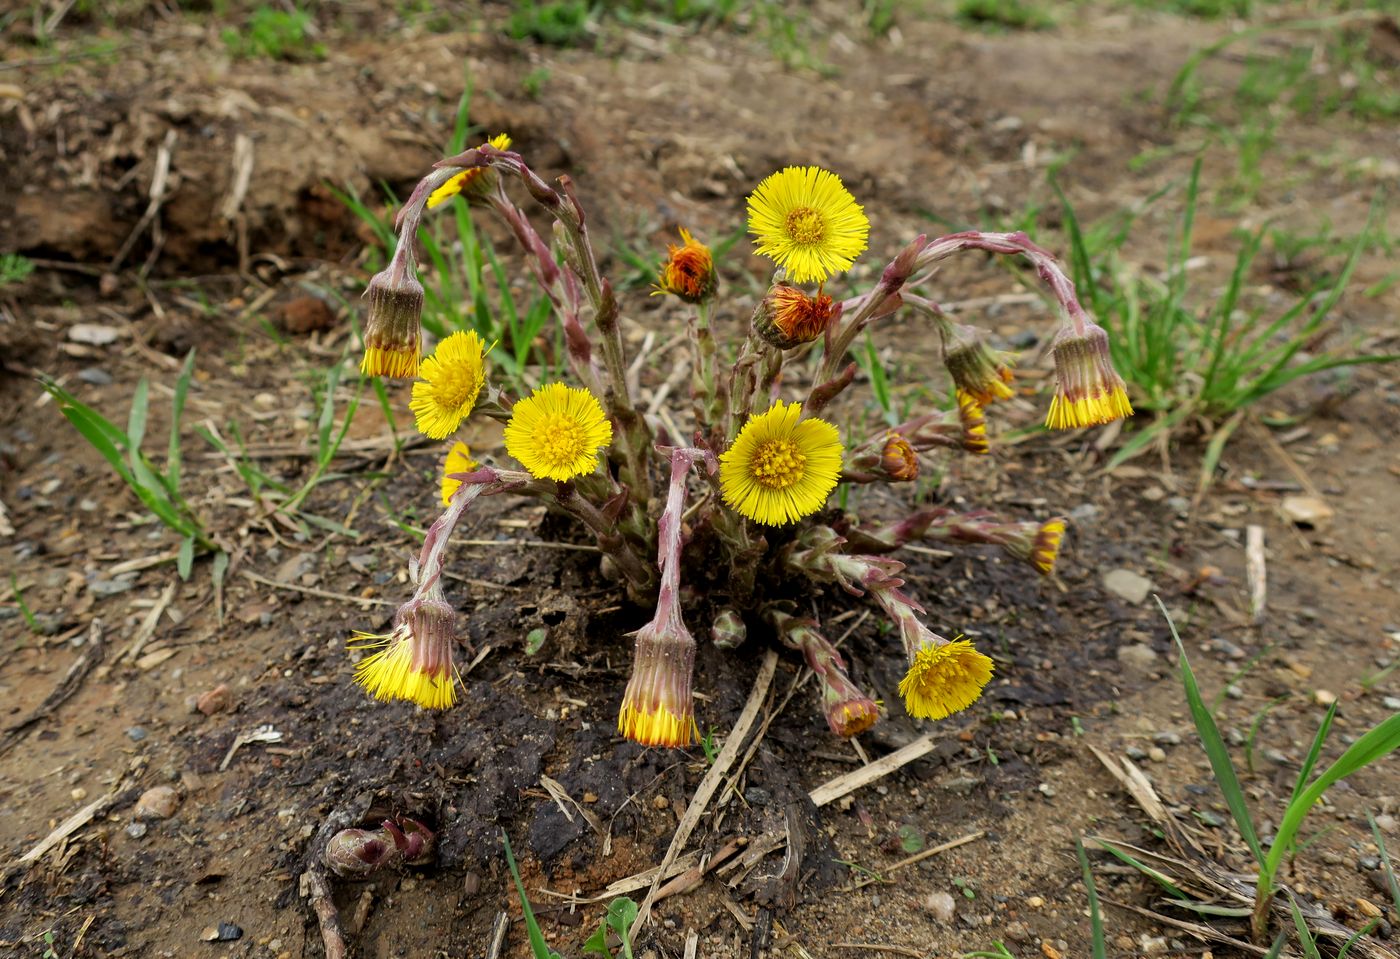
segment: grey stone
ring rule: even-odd
[[[1141,604],[1149,595],[1153,585],[1151,581],[1128,569],[1118,568],[1104,575],[1103,580],[1104,588],[1124,601],[1134,605]]]
[[[126,826],[125,831],[126,835],[133,839],[140,839],[146,835],[148,828],[145,823],[139,822],[132,822]]]
[[[77,377],[82,381],[91,385],[102,386],[109,385],[114,382],[113,376],[103,368],[99,367],[87,367],[78,372]]]
[[[140,725],[131,727],[126,730],[126,735],[134,742],[140,742],[144,740],[148,737],[148,732]]]
[[[1161,665],[1161,660],[1159,656],[1151,646],[1144,644],[1132,644],[1118,648],[1116,654],[1117,660],[1126,667],[1144,672],[1150,671]]]

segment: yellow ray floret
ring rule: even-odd
[[[899,684],[898,691],[905,699],[906,712],[914,718],[940,719],[966,708],[980,697],[982,689],[991,678],[994,666],[992,660],[975,649],[969,640],[958,639],[947,643],[929,643],[918,650],[906,676]]]
[[[470,197],[473,187],[481,186],[481,182],[495,172],[492,168],[483,166],[469,169],[455,175],[431,193],[427,201],[427,209],[434,209],[457,195],[466,192]],[[503,133],[489,139],[486,143],[498,150],[508,150],[512,143],[511,137]]]
[[[350,648],[377,650],[355,666],[355,682],[362,686],[378,701],[403,700],[413,702],[427,709],[445,709],[454,705],[457,699],[456,683],[449,656],[425,656],[407,624],[400,624],[388,635],[355,631]]]
[[[765,178],[748,198],[749,231],[756,239],[756,252],[772,259],[786,271],[790,279],[798,283],[821,282],[834,273],[847,270],[866,247],[870,224],[861,207],[835,174],[816,167],[788,167]]]
[[[724,502],[741,514],[765,525],[786,525],[821,509],[840,478],[843,450],[837,427],[820,419],[801,420],[802,406],[777,401],[769,411],[750,418],[727,451],[720,458],[720,484]]]
[[[612,442],[612,427],[598,401],[588,390],[569,387],[562,383],[552,383],[539,388],[530,396],[516,403],[503,435],[508,453],[521,462],[532,476],[563,481],[593,472],[596,467],[599,452]]]
[[[646,746],[685,747],[698,740],[699,736],[693,715],[679,715],[659,705],[649,710],[629,702],[624,702],[619,713],[618,730],[626,739]]]
[[[441,483],[441,492],[444,505],[450,505],[452,496],[459,490],[463,482],[459,479],[452,478],[454,474],[469,473],[477,469],[479,464],[471,458],[468,446],[459,440],[455,442],[445,458]]]
[[[1033,540],[1031,562],[1035,569],[1046,576],[1053,571],[1067,525],[1063,519],[1056,518],[1045,522],[1038,530]]]
[[[420,368],[421,379],[414,383],[410,405],[420,432],[432,439],[444,439],[453,433],[472,410],[484,383],[484,352],[482,339],[473,331],[453,333],[439,343],[434,353],[423,361]]]
[[[1047,427],[1051,429],[1077,428],[1104,424],[1132,416],[1134,412],[1124,386],[1113,384],[1087,395],[1072,397],[1063,393],[1057,393],[1052,399],[1046,421]]]

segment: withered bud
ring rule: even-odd
[[[689,303],[700,303],[712,296],[718,287],[710,249],[706,246],[695,240],[688,230],[680,228],[681,245],[668,244],[668,257],[661,266],[653,295],[672,294]]]
[[[358,878],[367,876],[399,858],[400,854],[391,835],[382,829],[374,830],[352,828],[342,830],[331,837],[325,848],[324,859],[328,867],[339,876],[346,878]]]
[[[382,376],[394,378],[412,378],[418,373],[422,339],[421,320],[424,302],[424,289],[414,275],[410,257],[396,253],[395,262],[372,278],[365,293],[369,306],[364,329],[364,352],[360,371],[367,376]]]
[[[890,482],[908,482],[917,479],[920,471],[920,466],[916,453],[904,437],[896,433],[892,433],[887,437],[881,455],[880,465],[882,471]]]
[[[711,633],[712,641],[716,647],[726,650],[736,649],[745,641],[747,632],[746,625],[742,617],[735,609],[726,607],[717,614],[712,622]]]
[[[772,287],[755,310],[752,320],[754,329],[766,342],[779,349],[788,349],[814,341],[823,335],[836,316],[838,309],[829,295],[819,294],[813,298],[798,288],[780,281]]]

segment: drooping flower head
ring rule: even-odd
[[[886,438],[881,454],[880,465],[881,471],[890,482],[909,482],[919,478],[920,464],[916,454],[909,442],[899,433],[890,433]]]
[[[475,331],[460,331],[451,334],[439,343],[433,354],[423,361],[420,371],[421,380],[414,383],[410,405],[420,432],[432,439],[444,439],[453,433],[473,409],[485,379],[483,342]]]
[[[788,167],[765,178],[748,198],[749,231],[756,239],[757,254],[771,258],[786,271],[789,278],[797,283],[822,282],[834,273],[847,270],[866,247],[870,224],[860,206],[834,173],[815,167]]]
[[[685,747],[699,739],[695,721],[692,688],[695,642],[678,617],[659,617],[634,633],[636,643],[632,673],[619,711],[618,730],[626,739],[648,746]]]
[[[536,389],[532,395],[517,402],[504,432],[505,445],[509,454],[521,462],[533,477],[563,481],[593,472],[597,465],[599,452],[612,442],[612,428],[598,400],[585,389],[573,388],[561,383],[551,383]]]
[[[717,280],[709,247],[694,240],[688,230],[680,228],[682,246],[668,244],[668,258],[661,266],[656,287],[652,295],[672,294],[689,303],[700,303],[713,295],[717,287]]]
[[[1066,528],[1066,520],[1057,517],[1043,523],[1035,533],[1029,560],[1036,570],[1047,576],[1054,570]]]
[[[992,676],[994,665],[991,659],[977,651],[969,641],[960,638],[950,642],[928,630],[924,630],[924,642],[913,654],[908,672],[897,688],[905,700],[906,711],[914,718],[940,719],[966,708],[979,698],[982,690]]]
[[[855,688],[842,689],[822,680],[823,712],[829,727],[837,735],[848,739],[871,728],[879,720],[879,708],[875,701]]]
[[[997,400],[1007,399],[1015,395],[1008,385],[1013,379],[1011,367],[1015,359],[1014,354],[992,349],[976,328],[959,324],[948,323],[943,328],[943,359],[956,388],[973,396],[980,405],[985,406]]]
[[[459,440],[455,442],[445,458],[441,486],[442,499],[445,506],[450,506],[452,497],[462,485],[462,480],[454,478],[454,474],[472,473],[480,465],[471,457],[469,447]]]
[[[986,455],[989,451],[989,441],[987,436],[985,415],[981,406],[975,397],[964,391],[958,390],[956,396],[960,421],[962,429],[962,448],[973,455]]]
[[[750,417],[728,450],[720,458],[720,485],[724,502],[743,515],[765,525],[785,525],[821,509],[840,476],[843,449],[836,426],[820,419],[801,419],[802,404],[785,404],[779,399],[768,412]]]
[[[414,275],[411,256],[405,248],[397,253],[389,267],[372,278],[365,292],[369,304],[363,333],[365,351],[360,368],[363,375],[406,378],[418,375],[421,350],[421,318],[424,302],[424,289]]]
[[[455,637],[455,612],[438,590],[430,590],[427,596],[412,599],[396,613],[394,630],[387,634],[354,633],[350,648],[375,650],[355,667],[355,681],[379,701],[402,700],[413,702],[427,709],[445,709],[455,704],[457,697],[455,671],[452,660],[452,647]]]
[[[489,194],[495,183],[498,175],[496,170],[490,167],[482,166],[465,170],[449,179],[430,194],[426,204],[428,209],[434,209],[459,194],[465,196],[468,200]],[[512,143],[511,137],[503,133],[490,138],[485,144],[502,151],[508,150]]]
[[[1045,424],[1051,429],[1075,428],[1102,424],[1133,415],[1133,411],[1124,382],[1112,364],[1107,334],[1102,328],[1085,319],[1085,331],[1081,334],[1076,332],[1073,324],[1066,323],[1055,336],[1052,347],[1056,371],[1056,389]]]
[[[755,310],[752,320],[754,328],[768,343],[779,349],[788,349],[814,341],[823,335],[836,315],[832,297],[822,293],[812,297],[791,284],[780,282],[772,287]]]

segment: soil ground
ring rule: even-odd
[[[1359,235],[1378,192],[1397,177],[1394,121],[1265,105],[1277,124],[1251,191],[1238,187],[1246,118],[1221,107],[1219,130],[1174,123],[1164,94],[1190,54],[1242,27],[1138,6],[1067,5],[1047,30],[992,32],[955,21],[950,8],[911,4],[878,36],[846,4],[818,3],[794,21],[801,63],[785,62],[757,16],[717,26],[602,19],[580,49],[506,38],[507,5],[487,3],[441,23],[413,6],[366,1],[317,9],[318,58],[232,58],[223,28],[245,29],[254,9],[234,2],[221,18],[165,3],[77,4],[41,44],[28,14],[7,20],[0,88],[0,252],[20,252],[36,271],[0,287],[0,493],[6,600],[0,611],[0,724],[17,728],[0,746],[0,847],[10,862],[0,894],[0,953],[19,956],[322,956],[321,936],[298,882],[326,817],[414,816],[438,832],[432,862],[334,886],[356,956],[486,956],[499,912],[516,917],[502,955],[529,955],[499,838],[510,833],[550,945],[577,957],[603,906],[560,904],[658,864],[707,764],[700,751],[641,750],[613,733],[639,611],[603,579],[580,531],[516,500],[488,501],[468,522],[448,594],[461,613],[463,704],[443,715],[370,701],[352,682],[345,642],[353,629],[381,630],[407,593],[405,562],[436,507],[436,448],[395,449],[381,407],[367,391],[328,476],[304,505],[354,534],[272,520],[229,462],[192,431],[235,423],[259,467],[297,487],[312,473],[320,385],[351,348],[336,414],[355,391],[353,331],[370,238],[334,191],[406,190],[442,152],[467,78],[475,130],[508,132],[537,171],[573,176],[618,276],[622,241],[657,258],[678,224],[713,239],[736,231],[752,184],[786,163],[837,169],[872,217],[872,250],[848,279],[860,289],[911,236],[1035,216],[1041,245],[1067,251],[1048,168],[1087,223],[1176,187],[1144,209],[1122,254],[1131,269],[1160,274],[1182,210],[1180,186],[1204,144],[1203,199],[1190,266],[1203,304],[1226,283],[1243,230],[1277,227],[1247,279],[1252,296],[1275,312],[1313,278],[1341,268],[1335,248],[1289,253],[1283,236]],[[1224,865],[1247,872],[1247,859],[1193,732],[1161,613],[1105,585],[1115,570],[1145,576],[1173,614],[1235,751],[1263,833],[1271,832],[1328,701],[1341,704],[1325,760],[1394,710],[1400,626],[1400,385],[1393,365],[1303,381],[1268,399],[1234,436],[1205,497],[1193,505],[1203,448],[1195,434],[1105,474],[1115,434],[1028,432],[1048,403],[1047,309],[996,262],[974,255],[948,263],[935,294],[1025,353],[1019,398],[993,409],[994,456],[948,461],[925,497],[1025,518],[1069,515],[1073,528],[1055,578],[1038,579],[990,547],[909,555],[909,583],[938,632],[968,634],[997,659],[998,676],[977,705],[937,725],[910,721],[900,708],[898,644],[842,594],[814,598],[864,685],[886,703],[888,718],[851,744],[828,733],[810,684],[780,706],[802,663],[783,652],[763,713],[771,722],[735,791],[711,807],[690,846],[714,852],[735,836],[769,855],[660,902],[638,945],[643,955],[679,957],[693,931],[700,956],[951,956],[1003,942],[1017,956],[1088,956],[1090,926],[1074,841],[1094,834],[1162,849],[1151,823],[1089,750],[1137,757],[1169,809]],[[190,348],[198,361],[185,415],[183,489],[234,558],[220,596],[207,557],[182,582],[171,563],[178,545],[49,402],[35,377],[46,374],[121,423],[140,379],[151,381],[150,448],[163,448],[171,387]],[[1330,790],[1287,877],[1292,891],[1354,929],[1381,914],[1370,955],[1386,955],[1392,910],[1365,814],[1395,834],[1400,769],[1389,759]],[[1325,346],[1396,352],[1400,287],[1392,282],[1397,213],[1382,206]],[[1165,911],[1148,881],[1093,853],[1112,955],[1247,955],[1127,908]],[[736,653],[701,644],[696,673],[702,726],[724,740],[748,695],[768,641],[756,630]],[[901,316],[876,332],[894,379],[942,390],[935,338],[925,324]],[[820,810],[804,794],[932,731],[928,755]],[[718,321],[740,328],[768,274],[742,241],[721,263],[729,298]],[[673,337],[682,314],[638,284],[622,294],[628,343]],[[1367,82],[1395,92],[1394,21],[1360,18]],[[1250,621],[1246,527],[1263,528],[1269,599],[1261,621]],[[34,864],[15,861],[69,816],[105,798],[90,821]],[[1232,47],[1202,74],[1220,101],[1250,70]],[[775,886],[791,817],[807,840],[797,883]],[[180,799],[171,817],[138,822],[137,797],[167,783]],[[1299,491],[1325,500],[1332,518],[1300,527],[1281,507]],[[856,500],[866,515],[899,516],[910,497],[890,492]],[[95,662],[68,699],[42,710],[73,667]],[[891,873],[911,849],[969,840]],[[551,781],[593,814],[596,826],[548,791]],[[387,400],[406,423],[407,388],[390,386]],[[204,941],[221,922],[239,926],[238,939]],[[223,685],[209,716],[190,703]],[[526,635],[541,627],[546,645],[527,654]],[[1319,57],[1315,75],[1352,69]]]

